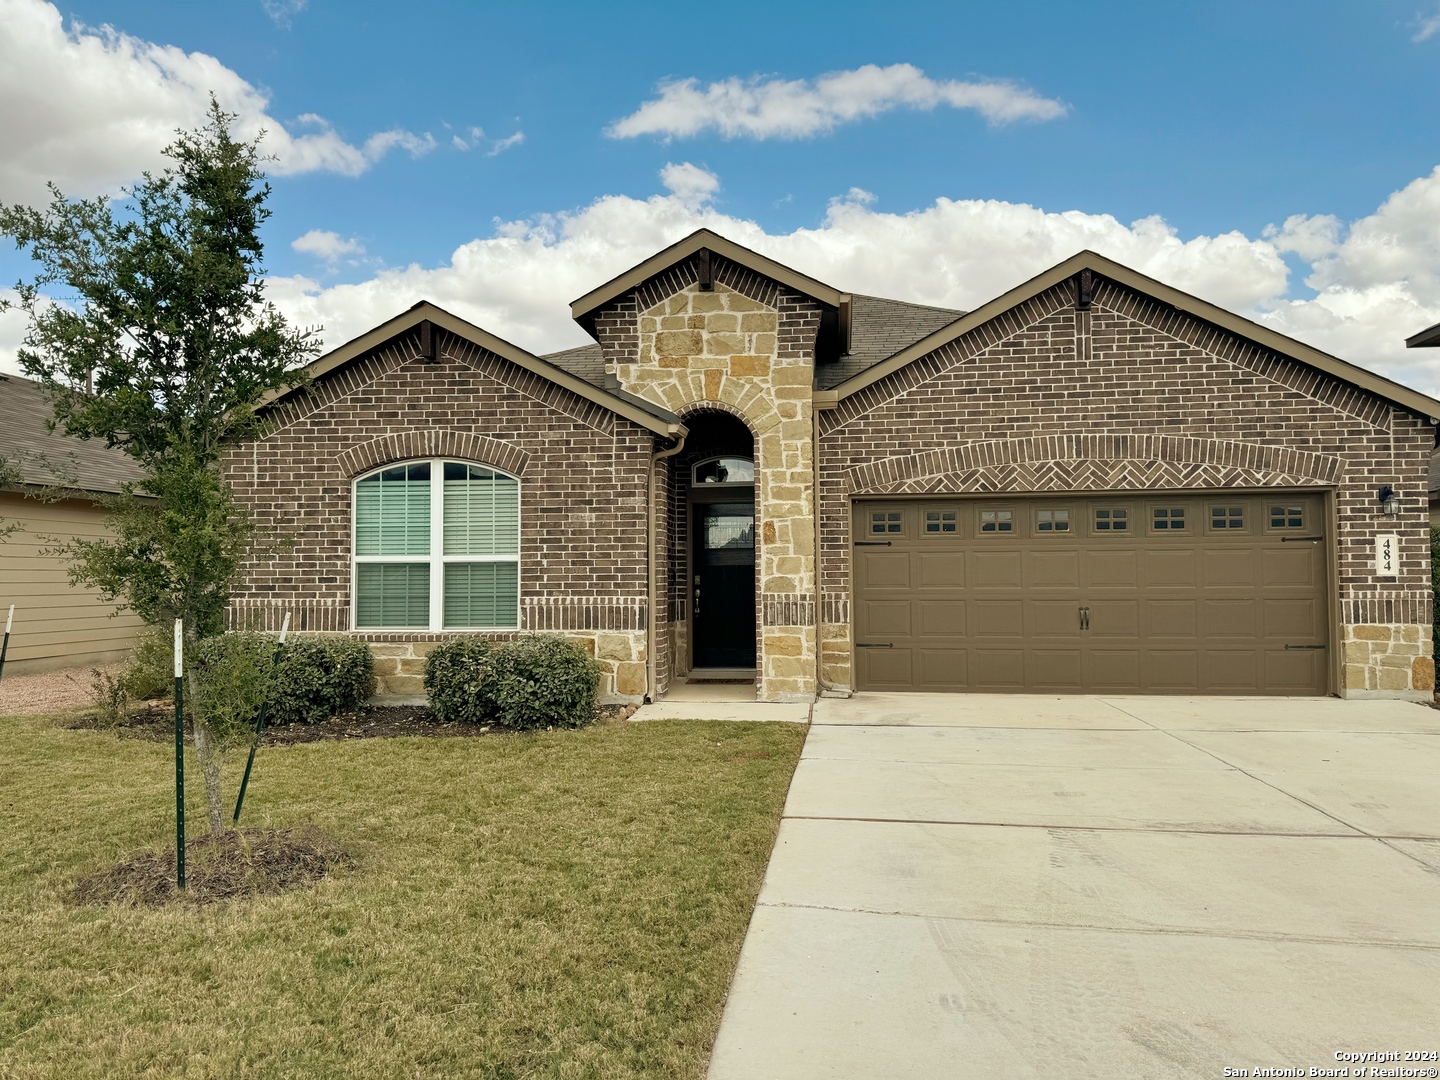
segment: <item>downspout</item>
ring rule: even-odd
[[[648,500],[649,508],[647,534],[647,600],[646,653],[647,677],[645,702],[654,702],[657,691],[656,658],[657,654],[655,629],[657,620],[655,609],[657,567],[657,543],[656,536],[657,514],[657,500],[656,483],[658,471],[658,462],[679,453],[683,449],[688,432],[680,425],[672,425],[671,431],[677,440],[673,447],[651,454],[648,477]]]
[[[825,681],[823,673],[821,632],[823,623],[823,603],[821,549],[820,472],[820,439],[819,410],[815,408],[812,401],[812,514],[814,529],[814,545],[813,552],[815,584],[816,682],[821,692],[836,692],[836,688]]]

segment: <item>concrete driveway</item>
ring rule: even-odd
[[[869,694],[819,702],[729,998],[709,1073],[711,1080],[930,1078],[1222,1077],[1230,1069],[1340,1067],[1336,1052],[1440,1050],[1440,712],[1410,703],[1381,701],[957,696]]]

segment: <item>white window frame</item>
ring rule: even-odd
[[[520,630],[522,585],[520,552],[523,530],[523,484],[519,478],[488,463],[453,457],[405,459],[374,467],[354,477],[350,484],[351,504],[350,556],[351,572],[350,597],[351,631],[361,633],[490,633]],[[513,555],[467,555],[447,556],[443,554],[444,498],[443,467],[447,462],[486,469],[515,481],[517,488],[517,552]],[[364,556],[357,555],[358,482],[387,469],[428,463],[431,469],[430,492],[430,554],[423,556],[382,555]],[[516,624],[510,626],[480,627],[444,627],[444,568],[447,563],[487,563],[515,563],[517,584]],[[420,563],[429,563],[429,623],[427,627],[408,626],[358,626],[358,565],[365,563]]]

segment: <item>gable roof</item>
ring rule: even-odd
[[[684,426],[676,415],[639,397],[620,391],[606,389],[492,334],[428,301],[421,301],[391,320],[319,357],[307,367],[311,380],[322,378],[375,349],[397,336],[427,321],[660,435],[673,436],[684,431]],[[291,387],[269,392],[261,402],[261,408],[271,408],[301,388]]]
[[[1440,347],[1440,322],[1406,339],[1407,348],[1426,347]]]
[[[954,322],[966,313],[959,310],[935,307],[854,293],[850,297],[849,350],[833,361],[817,363],[814,386],[821,391],[831,389],[893,355],[913,343]]]
[[[816,407],[833,407],[845,398],[938,349],[1086,269],[1172,307],[1372,393],[1422,416],[1440,418],[1440,401],[1298,341],[1147,276],[1088,250],[1081,252],[919,340],[890,357],[847,379],[822,397],[817,394]]]
[[[848,300],[848,294],[733,242],[707,229],[700,229],[570,303],[572,317],[589,331],[592,316],[598,309],[673,266],[688,259],[703,249],[723,257],[837,310]]]
[[[103,440],[77,438],[48,430],[48,423],[55,414],[50,400],[39,384],[15,375],[0,375],[0,457],[17,468],[21,485],[42,487],[76,487],[89,492],[118,493],[124,483],[139,481],[145,474],[137,462],[118,448],[107,447]]]

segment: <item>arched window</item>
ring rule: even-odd
[[[359,478],[354,485],[353,588],[355,629],[518,629],[519,579],[519,480],[492,468],[458,461],[432,459],[385,466]]]
[[[748,458],[733,456],[719,456],[703,460],[695,464],[692,471],[692,485],[737,484],[754,485],[754,462]]]

